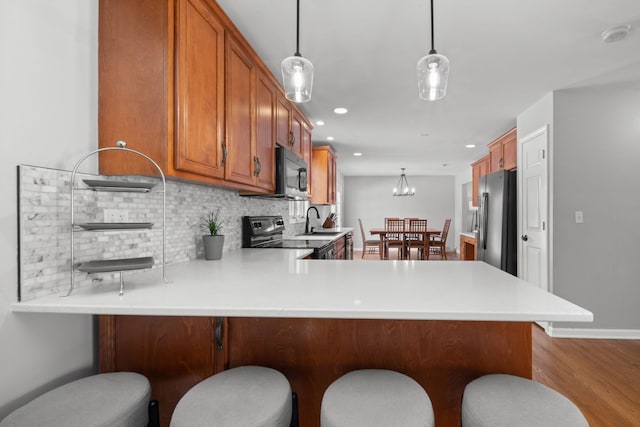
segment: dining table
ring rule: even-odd
[[[387,234],[398,234],[399,232],[395,230],[388,230],[384,227],[374,227],[369,230],[372,235],[379,235],[380,241],[380,259],[388,259],[388,248],[385,244],[385,239]],[[428,253],[428,243],[431,236],[436,235],[440,235],[442,232],[442,230],[433,228],[427,228],[426,232],[424,231],[417,232],[415,231],[407,231],[399,234],[426,234],[425,239],[426,246],[425,249],[425,253]],[[406,249],[403,253],[403,258],[407,258],[407,254]]]

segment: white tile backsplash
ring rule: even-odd
[[[21,164],[18,168],[19,184],[19,296],[23,301],[54,293],[66,293],[70,285],[71,227],[71,172]],[[202,219],[208,212],[220,209],[220,216],[224,221],[222,228],[225,239],[225,251],[241,249],[241,217],[245,215],[276,215],[289,216],[289,205],[287,201],[239,196],[237,191],[217,187],[166,180],[166,263],[170,264],[204,257],[201,237],[204,233],[200,226]],[[98,259],[105,259],[153,256],[155,260],[154,268],[162,267],[162,181],[157,179],[158,183],[149,193],[98,192],[86,190],[74,190],[74,222],[78,224],[86,222],[104,222],[104,209],[119,209],[127,211],[129,222],[153,222],[154,228],[150,230],[112,231],[106,232],[74,231],[74,263]],[[74,286],[78,287],[119,279],[119,273],[90,274],[74,271]],[[83,187],[82,179],[112,179],[148,182],[155,179],[146,177],[101,177],[85,174],[76,174],[76,187]],[[287,223],[286,236],[299,233],[305,222]]]

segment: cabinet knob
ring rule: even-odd
[[[522,234],[521,239],[526,242],[527,240],[528,242],[528,237],[527,235],[523,235]]]

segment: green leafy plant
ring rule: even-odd
[[[219,209],[215,212],[211,212],[203,219],[202,228],[207,231],[213,236],[219,235],[222,231],[221,225],[222,225],[224,221],[219,219]]]

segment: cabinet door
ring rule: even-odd
[[[176,131],[174,168],[210,177],[224,178],[224,155],[223,151],[224,119],[224,28],[209,8],[201,0],[180,0],[177,4],[176,57]]]
[[[472,164],[472,206],[478,206],[478,194],[479,178],[488,174],[489,172],[489,155],[487,155]]]
[[[503,159],[503,168],[507,170],[512,170],[517,168],[517,134],[515,128],[502,143]]]
[[[255,149],[254,121],[255,101],[254,97],[255,89],[255,78],[256,68],[250,57],[233,37],[228,37],[226,48],[226,70],[227,74],[226,97],[226,126],[227,134],[226,139],[228,155],[225,171],[225,180],[250,185],[254,185],[254,163]]]
[[[262,72],[258,72],[256,87],[256,158],[254,161],[254,173],[257,186],[271,192],[275,190],[275,117],[276,89],[271,81]]]
[[[217,326],[222,327],[215,318],[197,317],[108,316],[102,315],[100,319],[100,372],[127,371],[139,372],[149,379],[152,389],[152,398],[159,401],[161,425],[168,425],[172,413],[180,397],[196,384],[223,369],[225,345],[221,351],[215,342]],[[223,337],[227,335],[222,332],[216,335]]]
[[[291,117],[291,131],[292,137],[290,145],[290,149],[299,156],[302,157],[303,155],[302,135],[303,125],[303,120],[297,110],[293,110]]]
[[[503,169],[503,160],[502,145],[501,141],[496,141],[488,146],[489,150],[489,174]]]
[[[278,94],[276,108],[276,143],[282,147],[291,148],[292,133],[290,129],[291,125],[291,107],[287,99],[282,94]]]
[[[336,204],[336,158],[331,148],[327,146],[313,147],[312,166],[312,180],[313,184],[312,191],[312,203],[317,204]]]
[[[328,167],[328,186],[329,190],[328,197],[329,204],[336,204],[336,180],[337,176],[336,169],[336,157],[333,152],[329,152]]]
[[[305,123],[303,123],[302,132],[302,136],[303,158],[308,166],[308,174],[307,179],[309,184],[307,190],[308,197],[311,197],[312,193],[312,182],[313,184],[312,175],[313,173],[311,165],[312,165],[312,152],[313,148],[312,143],[312,137],[311,128]]]

